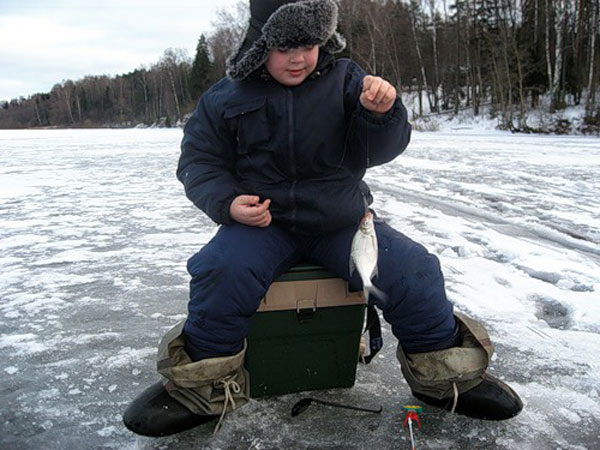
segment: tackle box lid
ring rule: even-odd
[[[343,278],[332,277],[330,278],[308,279],[293,281],[274,281],[259,305],[258,312],[289,310],[294,310],[298,311],[306,309],[314,309],[326,307],[337,307],[357,305],[363,305],[367,303],[362,291],[349,291],[348,284]]]
[[[275,280],[275,282],[288,281],[294,281],[318,279],[333,278],[337,277],[334,273],[323,267],[318,265],[307,263],[301,263],[291,268]]]

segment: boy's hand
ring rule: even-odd
[[[377,114],[384,114],[388,112],[393,105],[397,95],[396,90],[389,82],[379,77],[368,75],[363,78],[363,88],[360,97],[360,102],[365,109]]]
[[[239,195],[231,203],[229,212],[232,219],[238,222],[249,226],[266,227],[270,225],[272,218],[268,209],[271,201],[269,198],[262,203],[259,202],[260,198],[255,195]]]

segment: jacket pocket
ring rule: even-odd
[[[254,98],[243,103],[227,106],[224,112],[224,119],[228,121],[232,121],[233,128],[237,130],[238,152],[242,154],[247,153],[256,148],[268,151],[271,134],[267,114],[266,97]]]

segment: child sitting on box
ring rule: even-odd
[[[382,78],[368,75],[352,60],[333,58],[345,46],[344,40],[337,32],[337,5],[331,0],[250,0],[251,19],[243,43],[229,61],[228,76],[208,89],[185,128],[177,175],[191,201],[221,226],[213,239],[187,262],[191,280],[188,318],[168,333],[160,344],[158,369],[164,380],[150,387],[131,404],[124,416],[125,424],[138,434],[161,436],[178,432],[219,416],[248,400],[248,375],[243,364],[249,321],[273,280],[302,260],[321,265],[360,289],[360,278],[349,270],[351,242],[372,195],[363,178],[367,168],[388,162],[400,154],[409,143],[411,130],[405,109],[393,86]],[[387,297],[386,301],[372,297],[398,340],[398,360],[414,396],[424,402],[472,417],[499,420],[516,416],[523,406],[513,389],[486,372],[493,349],[483,326],[456,312],[447,298],[438,259],[419,244],[380,221],[375,224],[379,244],[378,275],[373,282]]]

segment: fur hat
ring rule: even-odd
[[[336,31],[338,15],[338,9],[336,3],[332,0],[250,0],[250,8],[251,18],[244,38],[241,45],[233,55],[227,60],[227,75],[234,79],[244,79],[263,64],[267,58],[269,50],[276,48],[293,48],[303,46],[318,45],[325,51],[332,54],[342,51],[345,47],[345,39]]]

